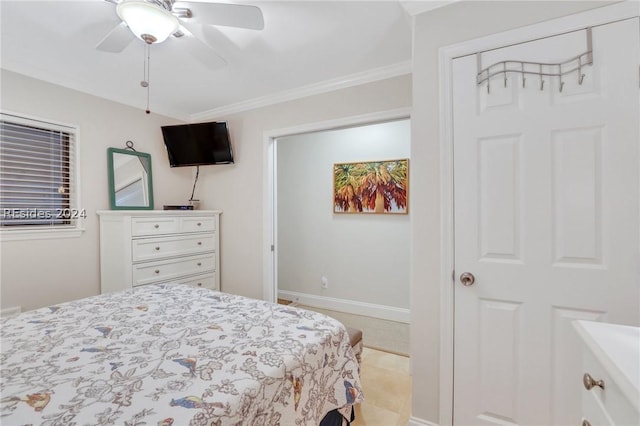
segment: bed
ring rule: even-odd
[[[0,420],[1,424],[166,426],[177,425],[319,425],[328,413],[351,419],[353,405],[363,400],[357,362],[342,324],[322,314],[186,285],[159,284],[140,287],[128,291],[111,293],[40,309],[1,320],[2,351],[1,355]]]

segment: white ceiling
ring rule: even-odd
[[[422,9],[431,7],[429,2],[371,1],[256,1],[234,1],[259,6],[264,14],[265,28],[261,31],[226,27],[200,26],[202,39],[227,61],[227,65],[216,69],[209,68],[186,53],[187,43],[198,43],[186,37],[169,39],[164,43],[151,46],[150,73],[150,110],[185,120],[193,121],[247,105],[265,103],[287,94],[294,97],[317,87],[327,87],[352,80],[356,77],[401,74],[410,71],[411,55],[411,14],[420,2]],[[139,85],[144,76],[144,43],[137,39],[120,53],[100,52],[94,48],[119,21],[114,4],[103,0],[44,0],[0,0],[1,66],[6,69],[122,103],[146,109],[146,90]]]

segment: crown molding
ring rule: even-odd
[[[414,16],[426,12],[431,11],[438,8],[446,6],[460,0],[400,0],[399,3],[405,10],[409,15]]]
[[[404,75],[411,74],[412,70],[412,60],[394,64],[321,82],[298,88],[284,91],[273,94],[236,103],[190,115],[190,122],[195,122],[205,120],[213,119],[224,116],[267,106],[342,89]]]

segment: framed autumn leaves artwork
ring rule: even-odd
[[[399,160],[377,161],[350,163],[340,163],[334,164],[334,213],[408,214],[408,191],[409,159],[399,159]]]

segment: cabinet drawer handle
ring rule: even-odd
[[[154,274],[159,274],[160,272],[159,268],[158,270],[157,268],[154,272],[156,273]]]
[[[197,266],[201,266],[202,264],[203,263],[199,262],[198,261]]]
[[[199,241],[197,244],[197,245],[201,246],[202,244],[203,243]]]
[[[197,286],[202,287],[202,283],[197,283]]]
[[[160,228],[159,227],[159,224],[155,224],[154,227],[156,229]]]
[[[589,373],[585,373],[583,376],[583,384],[585,388],[585,389],[590,390],[595,386],[597,386],[603,389],[605,388],[605,384],[603,380],[595,380]]]
[[[159,245],[158,247],[157,245],[155,248],[156,251],[159,251],[160,249]]]
[[[583,426],[591,426],[591,424],[588,420],[584,419],[583,418],[582,425]]]
[[[201,226],[202,225],[200,221],[199,223],[198,221],[197,226]]]

